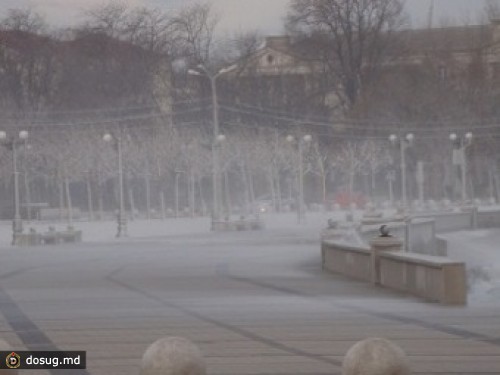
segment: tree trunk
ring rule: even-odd
[[[269,170],[268,173],[268,178],[270,186],[271,198],[272,198],[273,210],[276,212],[278,209],[277,205],[276,192],[274,182],[274,171],[273,164],[270,164]]]
[[[92,188],[90,175],[88,173],[86,181],[87,199],[88,207],[89,221],[93,221],[93,209],[92,192]]]
[[[207,216],[207,207],[205,199],[203,195],[202,183],[202,179],[200,177],[197,182],[198,184],[199,195],[202,209],[202,212],[203,216]]]
[[[278,212],[282,212],[283,207],[282,202],[282,194],[281,189],[280,176],[279,169],[275,167],[274,170],[274,176],[276,184],[276,188],[278,205]]]
[[[179,186],[178,188],[179,182],[179,178],[180,174],[176,172],[175,175],[175,188],[174,192],[175,206],[175,216],[176,218],[179,217]]]
[[[254,187],[253,176],[251,172],[247,168],[248,175],[249,187],[250,201],[251,213],[254,214],[255,214],[255,198]]]
[[[103,191],[102,182],[100,179],[100,177],[98,177],[98,201],[99,219],[102,220],[103,220],[104,216],[104,207],[103,196],[104,192]]]
[[[29,221],[31,221],[31,194],[29,180],[27,171],[25,170],[24,174],[25,194],[26,213],[28,222]]]
[[[326,173],[322,173],[321,177],[322,183],[322,202],[324,209],[326,209],[327,203],[327,177]]]
[[[130,219],[133,220],[136,212],[135,205],[134,197],[132,184],[129,177],[128,182],[128,193],[130,209],[131,215],[130,214]]]
[[[64,181],[66,197],[67,207],[67,213],[68,225],[72,225],[73,219],[72,202],[69,185],[69,180],[66,173],[65,174]]]
[[[162,188],[161,188],[159,193],[161,209],[161,214],[162,220],[164,220],[166,219],[166,215],[165,198],[165,194]]]
[[[59,188],[59,220],[62,221],[64,220],[64,210],[65,206],[64,199],[64,182],[60,175],[60,177],[58,182]]]
[[[149,172],[149,164],[148,164],[146,173],[144,177],[145,178],[146,198],[146,216],[147,220],[151,220],[151,176]]]
[[[375,177],[376,175],[374,170],[372,168],[371,173],[371,196],[372,204],[374,201],[374,195],[376,190],[375,181]]]
[[[350,172],[349,175],[349,203],[351,204],[355,202],[353,202],[354,186],[354,173]]]
[[[249,184],[244,163],[243,162],[240,166],[241,174],[244,187],[244,209],[243,211],[246,216],[249,212],[250,202]]]
[[[230,216],[232,212],[232,206],[230,194],[229,182],[229,178],[227,170],[225,170],[224,173],[225,196],[226,197],[225,202],[226,200],[226,207],[227,215],[229,215]]]
[[[191,169],[189,176],[189,199],[190,213],[191,217],[195,217],[195,178],[194,174]]]
[[[499,171],[495,170],[494,175],[494,187],[495,195],[494,195],[496,202],[499,202],[500,200],[500,184],[498,172]]]

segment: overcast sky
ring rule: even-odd
[[[219,32],[228,32],[250,30],[259,30],[264,34],[278,34],[282,32],[283,19],[289,0],[209,0],[220,17]],[[0,12],[3,16],[9,8],[32,7],[45,16],[49,23],[60,26],[70,26],[78,22],[84,9],[103,3],[103,0],[0,0]],[[445,23],[478,23],[479,16],[486,0],[434,0],[435,4],[434,21],[435,26]],[[431,0],[406,0],[406,9],[411,18],[413,27],[425,24]],[[163,8],[177,8],[193,0],[123,0],[122,2],[134,5],[142,5]]]

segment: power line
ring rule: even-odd
[[[457,126],[452,127],[442,128],[440,129],[459,130],[463,130],[463,126],[470,126],[477,128],[477,122],[491,124],[486,126],[491,127],[500,126],[500,118],[488,118],[479,120],[475,119],[459,120],[454,119],[442,120],[396,121],[393,119],[388,120],[374,119],[351,119],[347,118],[332,120],[326,117],[314,116],[301,116],[293,114],[294,117],[289,113],[266,107],[259,106],[259,107],[239,102],[237,106],[224,104],[219,107],[231,111],[252,115],[273,116],[277,119],[299,121],[312,125],[334,127],[336,126],[344,128],[351,127],[356,129],[365,130],[381,129],[389,131],[394,131],[397,129],[404,129],[407,131],[418,131],[422,130],[419,126],[422,124],[439,126],[453,124]],[[360,125],[372,125],[370,128],[363,127]],[[380,128],[380,125],[391,126],[387,128]],[[249,110],[256,110],[251,112]]]
[[[55,115],[67,115],[90,114],[97,114],[129,111],[152,110],[158,110],[159,106],[158,104],[152,104],[150,105],[131,106],[121,107],[93,108],[77,110],[59,110],[37,111],[3,111],[4,114],[18,115],[23,116],[19,118],[15,117],[2,117],[1,120],[19,120],[23,118],[29,118],[30,115],[49,117]],[[204,102],[211,102],[211,97],[204,97],[206,98],[194,99],[188,99],[169,103],[173,106],[185,104],[200,104]],[[32,118],[36,120],[36,117]]]

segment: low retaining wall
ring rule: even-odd
[[[461,305],[466,304],[467,296],[466,276],[465,265],[463,262],[457,262],[445,257],[403,253],[384,253],[379,255],[380,279],[380,285],[389,288],[410,293],[424,298],[430,301],[439,302],[445,304],[454,304]]]
[[[322,242],[321,248],[322,250],[322,257],[323,269],[337,273],[364,281],[371,281],[371,250],[368,248],[355,247],[326,240]]]
[[[410,221],[402,222],[386,223],[394,237],[404,239],[406,252],[376,252],[367,247],[348,245],[338,241],[326,240],[322,242],[322,248],[323,268],[329,271],[342,274],[359,280],[376,282],[385,287],[407,292],[427,299],[431,301],[437,301],[446,304],[465,304],[467,299],[466,276],[465,263],[457,262],[445,257],[447,253],[447,243],[445,239],[438,237],[437,233],[488,228],[500,227],[500,210],[478,211],[472,207],[462,212],[428,213],[416,214]],[[364,226],[360,232],[360,236],[367,244],[372,239],[377,237],[380,225]]]
[[[413,253],[393,252],[380,251],[380,246],[377,251],[367,248],[357,247],[329,240],[324,240],[321,246],[323,265],[324,269],[332,272],[341,274],[358,280],[374,282],[388,288],[406,292],[429,300],[447,304],[466,304],[466,278],[465,263],[457,262],[447,258]]]
[[[432,218],[435,223],[435,228],[436,232],[443,233],[448,232],[465,230],[472,229],[476,226],[475,220],[475,216],[477,212],[475,213],[473,209],[469,212],[456,212],[429,214],[415,214],[414,217],[417,218]]]
[[[477,214],[477,227],[480,228],[500,228],[500,211],[479,211]]]

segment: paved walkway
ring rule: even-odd
[[[158,338],[168,335],[184,336],[198,344],[206,356],[210,374],[339,374],[342,357],[354,342],[370,336],[381,336],[393,340],[406,349],[416,374],[500,374],[500,300],[477,299],[466,307],[446,307],[321,272],[318,235],[312,219],[304,228],[293,225],[270,225],[271,229],[256,233],[212,234],[199,230],[190,235],[183,234],[149,238],[131,238],[125,241],[98,241],[69,246],[18,249],[4,248],[0,252],[0,336],[12,343],[14,349],[33,349],[88,350],[88,370],[73,374],[112,375],[137,375],[141,356],[148,345]],[[30,370],[29,375],[49,373]],[[53,374],[65,374],[60,369]]]

